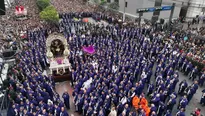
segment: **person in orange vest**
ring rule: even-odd
[[[150,116],[150,112],[151,114],[150,109],[148,106],[147,106],[145,110],[146,114],[146,116]]]
[[[137,96],[134,96],[132,102],[133,107],[136,109],[140,108],[139,107],[139,104],[140,100]]]
[[[148,106],[148,103],[145,97],[144,96],[144,95],[139,96],[141,97],[140,104],[140,106],[141,104],[143,108],[144,107]]]

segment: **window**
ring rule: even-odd
[[[127,7],[128,3],[126,1],[125,3],[125,7]]]
[[[108,3],[112,2],[110,1],[112,0],[107,0]]]

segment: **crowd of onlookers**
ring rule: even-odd
[[[6,15],[1,16],[0,21],[0,25],[4,26],[5,28],[3,29],[5,29],[10,25],[16,29],[21,30],[26,30],[23,28],[27,27],[25,28],[34,28],[39,26],[40,25],[41,25],[38,12],[39,12],[36,4],[36,0],[14,0],[9,8],[6,9]],[[24,20],[20,21],[16,20],[15,13],[15,7],[17,6],[24,6],[26,10],[27,8],[28,13],[27,20]]]
[[[69,11],[70,12],[93,12],[95,10],[95,6],[93,5],[91,5],[82,0],[68,0],[70,1],[66,0],[51,0],[51,2],[55,7],[59,13],[65,13]],[[58,4],[61,3],[63,4]]]
[[[123,14],[118,12],[111,9],[106,9],[102,6],[100,6],[87,2],[84,0],[72,0],[68,1],[64,0],[51,0],[53,5],[54,5],[58,12],[61,13],[67,13],[68,11],[70,12],[74,12],[72,13],[77,12],[77,13],[82,12],[90,12],[99,13],[104,15],[105,13],[108,17],[109,16],[115,17],[118,20],[122,20]],[[129,18],[126,18],[127,22],[129,20],[130,22]],[[59,4],[61,2],[64,4]],[[76,7],[73,7],[74,6]]]
[[[152,56],[156,60],[160,58],[164,60],[158,62],[158,69],[156,69],[156,82],[153,86],[155,86],[152,92],[151,103],[153,104],[149,107],[155,112],[151,115],[157,114],[156,107],[160,106],[160,100],[156,101],[160,97],[159,94],[168,92],[166,96],[170,95],[171,97],[166,99],[168,101],[177,98],[174,91],[177,81],[178,83],[178,73],[173,69],[184,67],[180,70],[187,73],[192,79],[196,72],[191,73],[195,68],[191,63],[184,59],[183,53],[178,56],[173,52],[175,51],[185,53],[190,57],[203,63],[205,55],[205,44],[203,39],[196,39],[190,34],[194,33],[197,34],[196,30],[188,30],[184,32],[172,32],[170,37],[165,39],[165,43],[161,46],[162,38],[165,34],[163,32],[154,32],[153,28],[143,26],[140,28],[132,28],[124,26],[123,28],[116,26],[109,26],[105,28],[82,23],[73,23],[65,14],[62,22],[60,23],[66,37],[72,36],[70,34],[76,33],[80,30],[84,30],[86,33],[82,33],[78,35],[86,35],[86,39],[82,37],[77,38],[73,36],[74,40],[69,41],[71,45],[72,50],[76,52],[80,51],[79,46],[84,45],[95,44],[100,51],[101,47],[106,48],[97,54],[99,58],[88,56],[73,56],[74,72],[72,73],[79,72],[75,78],[76,84],[73,96],[77,99],[74,99],[77,111],[84,114],[85,106],[87,104],[87,115],[91,112],[101,115],[106,114],[109,112],[107,107],[115,109],[122,115],[128,114],[132,101],[128,98],[133,98],[130,95],[135,93],[140,99],[144,97],[143,92],[145,85],[150,78],[150,73],[155,73],[155,72],[149,72],[154,62]],[[67,113],[64,109],[64,104],[58,99],[60,98],[53,90],[55,85],[51,77],[42,74],[43,69],[47,66],[46,62],[45,47],[45,38],[49,31],[45,29],[37,29],[28,33],[29,42],[25,47],[26,49],[17,56],[18,63],[14,72],[17,75],[9,77],[10,85],[9,89],[14,90],[19,94],[12,101],[12,107],[9,109],[10,113],[20,115],[20,113],[24,115],[29,115],[31,111],[35,115],[39,114],[46,115],[60,115],[60,113]],[[101,9],[100,7],[93,6],[79,0],[73,0],[69,1],[63,0],[52,0],[52,3],[60,13],[69,12],[91,12],[91,16],[97,21],[102,19],[112,23],[116,20],[122,19],[122,15]],[[31,18],[22,22],[11,20],[4,20],[3,25],[9,24],[13,26],[19,26],[20,30],[25,30],[32,26],[39,26],[39,21],[35,0],[20,0],[18,4],[28,6],[28,14],[30,13]],[[198,83],[196,82],[187,89],[187,95],[189,102],[198,88]],[[83,82],[87,81],[90,74],[95,83],[91,84],[92,88],[86,88],[84,92],[82,88]],[[87,67],[87,65],[91,60],[99,63],[98,68]],[[174,100],[173,106],[169,106],[168,102],[164,105],[169,107],[170,112],[176,103]],[[180,108],[179,113],[183,113],[186,105]],[[51,28],[48,26],[49,30],[54,31],[59,31],[58,28]],[[122,38],[119,42],[111,40],[110,38],[117,39]],[[114,99],[115,94],[120,98],[120,101]],[[139,83],[134,85],[133,80],[137,79]],[[118,67],[120,71],[113,73],[116,67]],[[144,115],[144,111],[141,110],[137,113]],[[99,93],[102,97],[93,98],[99,95],[94,93]],[[128,103],[124,104],[123,99],[127,99]],[[102,32],[102,29],[109,30],[107,34],[107,31]],[[136,52],[131,53],[130,54],[129,49]],[[183,62],[179,62],[181,57],[183,58]],[[126,88],[128,90],[124,92],[122,88]],[[109,101],[113,101],[115,108]],[[99,90],[92,89],[97,86]],[[163,110],[164,114],[167,114],[166,110]],[[189,90],[194,92],[188,94]],[[97,37],[101,42],[96,41]],[[170,56],[167,59],[164,55]],[[90,28],[90,33],[86,30]],[[112,80],[114,84],[109,84]],[[187,100],[186,95],[183,99]],[[89,72],[83,70],[86,68]],[[97,70],[99,74],[94,73]],[[114,89],[119,92],[115,93]],[[102,107],[98,104],[105,105]],[[86,65],[78,65],[83,63]],[[133,38],[130,40],[126,38]],[[140,49],[133,49],[136,47]],[[166,78],[167,75],[171,77]],[[107,77],[109,78],[103,78],[103,76]],[[81,100],[86,98],[86,100]],[[94,104],[93,106],[89,104]]]
[[[187,30],[188,31],[174,32],[173,32],[171,37],[168,39],[167,40],[171,42],[174,42],[176,47],[180,49],[181,51],[182,52],[187,53],[187,57],[188,57],[194,61],[198,62],[202,64],[204,64],[205,62],[205,39],[199,37],[199,38],[191,33],[191,31]]]

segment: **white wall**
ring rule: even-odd
[[[155,3],[154,1],[147,0],[143,0],[144,4],[143,2],[143,8],[145,8],[154,7]],[[148,13],[143,13],[142,19],[143,18],[151,20],[150,19],[152,18],[153,14],[153,12],[146,12]]]
[[[136,12],[137,8],[142,8],[143,0],[127,0],[127,4],[128,2],[127,7],[126,9],[125,7],[125,12],[129,14],[135,15],[139,16],[138,15]],[[120,5],[119,10],[122,12],[124,12],[125,0],[119,0],[119,7]]]
[[[202,10],[202,8],[197,8],[192,7],[188,8],[188,9],[186,18],[187,17],[192,18],[192,17],[196,17],[196,15],[200,15]]]
[[[191,5],[192,6],[196,6],[194,7],[190,7],[188,8],[187,17],[196,17],[196,15],[201,15],[202,13],[202,8],[200,8],[196,8],[199,7],[200,4],[202,6],[200,7],[204,6],[203,7],[205,6],[205,0],[192,0],[190,1]]]
[[[173,18],[178,18],[179,17],[180,9],[181,11],[181,6],[182,2],[180,2],[168,0],[162,0],[162,5],[160,6],[170,6],[175,2],[176,4],[174,11]],[[171,11],[170,10],[168,11],[161,11],[160,13],[159,20],[160,18],[169,19],[169,18]],[[154,7],[154,0],[143,0],[146,1],[146,4],[144,4],[144,8],[149,7]],[[147,19],[151,19],[151,18],[153,14],[154,13],[145,13],[144,12],[143,17]]]
[[[174,11],[173,18],[178,18],[180,13],[181,9],[182,2],[173,1],[167,0],[163,0],[163,2],[162,6],[171,6],[174,2],[176,5]],[[159,18],[169,19],[169,18],[171,11],[163,11],[161,12],[160,13],[160,17]]]

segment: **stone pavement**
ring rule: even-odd
[[[205,22],[204,24],[201,20],[199,23],[200,24],[196,24],[189,26],[192,28],[196,28],[205,27]],[[183,26],[183,30],[186,30],[188,28],[188,24],[186,23],[184,23]]]
[[[73,96],[72,95],[73,89],[70,85],[70,82],[69,81],[65,81],[65,82],[56,83],[56,89],[57,93],[61,96],[61,100],[63,100],[62,95],[65,91],[69,91],[68,92],[70,96],[70,110],[68,110],[69,115],[80,116],[76,111],[75,113],[75,108],[73,100]]]

